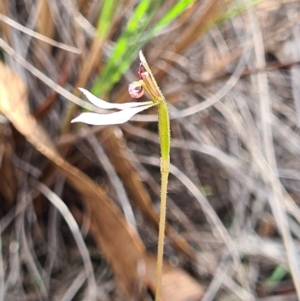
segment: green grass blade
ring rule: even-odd
[[[197,0],[180,0],[158,21],[151,32],[151,36],[154,36],[177,17],[185,11],[188,6],[196,1]]]
[[[159,5],[161,0],[152,1],[150,0],[141,0],[134,11],[132,16],[128,22],[125,31],[120,36],[116,42],[116,45],[113,53],[106,64],[103,72],[92,88],[92,92],[97,95],[107,93],[112,88],[115,83],[119,81],[123,73],[127,70],[134,60],[141,45],[140,40]]]
[[[274,288],[277,284],[278,285],[289,272],[287,269],[281,266],[277,266],[274,270],[269,278],[265,281],[264,286],[270,289]]]
[[[113,13],[115,10],[116,1],[112,0],[108,1],[103,1],[103,5],[101,11],[97,24],[97,38],[102,39],[104,39],[108,33],[111,26],[113,15]]]

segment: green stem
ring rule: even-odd
[[[167,197],[167,192],[168,178],[170,166],[170,123],[168,109],[166,101],[157,84],[142,51],[140,51],[139,56],[141,61],[140,72],[140,76],[142,79],[142,86],[144,90],[146,90],[154,104],[158,105],[158,127],[160,143],[161,153],[160,169],[161,173],[161,192],[160,215],[159,224],[158,247],[157,255],[156,278],[156,288],[155,301],[161,301],[161,288],[163,265],[164,239],[165,235],[166,219]]]
[[[161,289],[162,275],[163,263],[164,243],[165,233],[166,219],[167,197],[167,187],[168,183],[169,167],[170,163],[167,161],[161,160],[161,193],[160,214],[159,225],[158,248],[157,254],[156,277],[156,290],[155,301],[160,301],[161,297]]]
[[[170,126],[169,115],[167,105],[164,99],[159,102],[158,121],[160,142],[161,152],[161,164],[160,168],[161,172],[161,191],[160,214],[159,225],[158,248],[157,255],[156,278],[156,292],[155,301],[161,301],[161,287],[162,277],[163,263],[164,243],[165,233],[166,219],[167,197],[167,192],[168,180],[170,165]]]
[[[159,106],[158,113],[158,126],[160,143],[161,153],[161,159],[164,161],[168,161],[169,163],[170,149],[170,127],[169,114],[167,105],[166,101],[163,99],[159,101],[158,106]]]

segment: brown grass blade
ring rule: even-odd
[[[54,24],[49,5],[47,0],[41,0],[40,3],[38,21],[38,32],[43,35],[49,38],[52,38],[54,33]],[[46,51],[50,51],[52,46],[48,44],[44,44],[40,46],[43,47]]]
[[[11,159],[12,151],[10,146],[6,143],[7,133],[5,133],[5,125],[0,124],[0,184],[1,182],[0,189],[0,195],[2,195],[5,201],[5,209],[9,209],[13,206],[17,189],[18,181],[16,172],[15,167],[12,163]]]
[[[0,24],[1,34],[2,32],[2,38],[6,41],[10,41],[10,29],[8,25],[2,22]],[[5,1],[1,1],[0,4],[0,13],[4,15],[7,15],[8,9],[7,5],[9,4]]]

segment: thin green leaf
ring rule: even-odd
[[[272,273],[270,277],[265,281],[264,286],[270,289],[271,288],[273,288],[280,283],[289,272],[286,268],[281,266],[277,266]]]
[[[108,33],[111,26],[113,15],[114,10],[115,12],[116,1],[112,0],[108,1],[103,1],[103,5],[101,11],[97,24],[97,37],[100,39],[104,39]]]
[[[196,1],[197,0],[180,0],[182,1],[178,1],[177,4],[172,7],[157,23],[151,32],[152,36],[154,36],[159,32],[166,26],[182,13],[185,11],[188,6]]]
[[[116,42],[116,45],[113,53],[106,64],[103,72],[92,88],[92,92],[97,95],[107,93],[112,88],[115,83],[119,81],[124,72],[129,68],[135,58],[137,53],[141,46],[140,40],[159,5],[161,0],[152,1],[150,0],[144,0],[139,3],[134,11],[132,16],[128,22],[125,31],[120,36]]]

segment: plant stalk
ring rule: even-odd
[[[134,83],[145,90],[149,95],[154,104],[158,106],[158,129],[160,142],[161,156],[160,166],[161,176],[161,192],[160,213],[159,224],[158,247],[157,255],[156,278],[156,288],[155,301],[161,301],[162,274],[163,270],[163,263],[164,243],[166,222],[167,192],[168,178],[170,167],[170,125],[169,114],[167,104],[165,99],[157,84],[149,66],[141,50],[139,53],[141,63],[139,71],[140,81]]]
[[[157,260],[156,273],[156,290],[155,301],[161,301],[161,286],[162,282],[163,262],[164,244],[166,221],[167,197],[167,193],[168,179],[170,167],[170,126],[169,115],[167,105],[164,98],[159,102],[158,119],[158,123],[159,133],[161,152],[161,164],[160,168],[161,174],[161,191],[159,227],[158,242]]]
[[[162,279],[163,261],[164,245],[165,233],[166,219],[167,197],[167,187],[168,183],[169,167],[170,163],[167,161],[161,160],[161,190],[160,215],[159,224],[158,247],[157,255],[156,276],[156,290],[155,301],[160,301],[161,297],[161,288]]]

